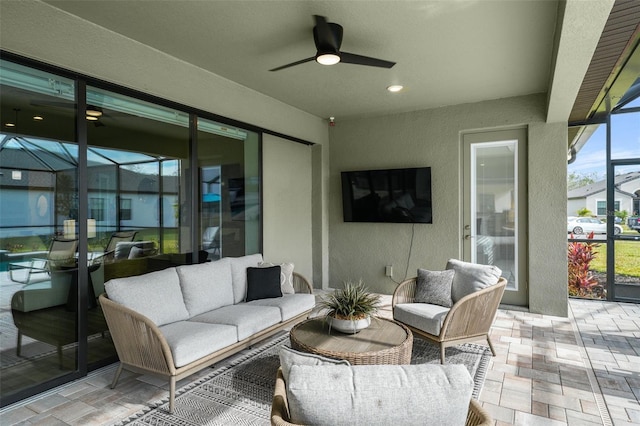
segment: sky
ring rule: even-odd
[[[635,113],[617,114],[612,116],[612,159],[640,158],[640,111]],[[606,178],[606,125],[600,125],[587,142],[577,154],[576,159],[572,164],[568,164],[567,169],[568,174],[575,173],[583,175],[589,175],[596,172],[599,180]],[[635,171],[640,171],[640,164],[630,166],[617,166],[615,172],[619,174]]]

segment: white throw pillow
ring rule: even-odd
[[[257,265],[260,267],[266,267],[281,266],[281,275],[280,279],[281,285],[281,290],[283,294],[294,294],[295,290],[293,284],[293,279],[294,263],[284,263],[276,264],[269,262],[261,262]]]
[[[493,265],[485,265],[466,262],[455,259],[451,259],[447,262],[446,269],[453,269],[455,273],[452,286],[452,301],[454,303],[466,296],[484,288],[488,287],[497,283],[502,273],[501,269]]]

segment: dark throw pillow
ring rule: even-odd
[[[247,294],[246,301],[269,298],[283,297],[282,296],[280,276],[281,277],[281,266],[274,266],[272,267],[247,267]]]
[[[417,303],[425,303],[439,305],[445,307],[452,307],[452,299],[451,292],[455,271],[451,270],[437,271],[431,271],[422,269],[418,269],[415,297],[414,301]]]

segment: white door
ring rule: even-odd
[[[526,129],[509,130],[463,134],[464,171],[463,188],[463,252],[465,260],[473,263],[497,265],[502,271],[502,275],[508,282],[502,303],[524,306],[528,303],[526,285],[526,164]]]

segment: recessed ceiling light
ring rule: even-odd
[[[91,121],[97,121],[98,119],[98,117],[94,116],[87,115],[86,118],[86,120]]]
[[[86,111],[86,115],[89,116],[98,117],[102,116],[103,113],[101,108],[89,105],[88,104]]]
[[[387,87],[387,91],[394,93],[397,92],[401,91],[403,88],[403,86],[401,85],[391,85]]]
[[[5,123],[5,126],[8,127],[15,127],[15,123],[7,122],[9,123]]]
[[[33,116],[33,120],[36,121],[41,121],[45,119],[41,116],[35,115],[37,116]]]

